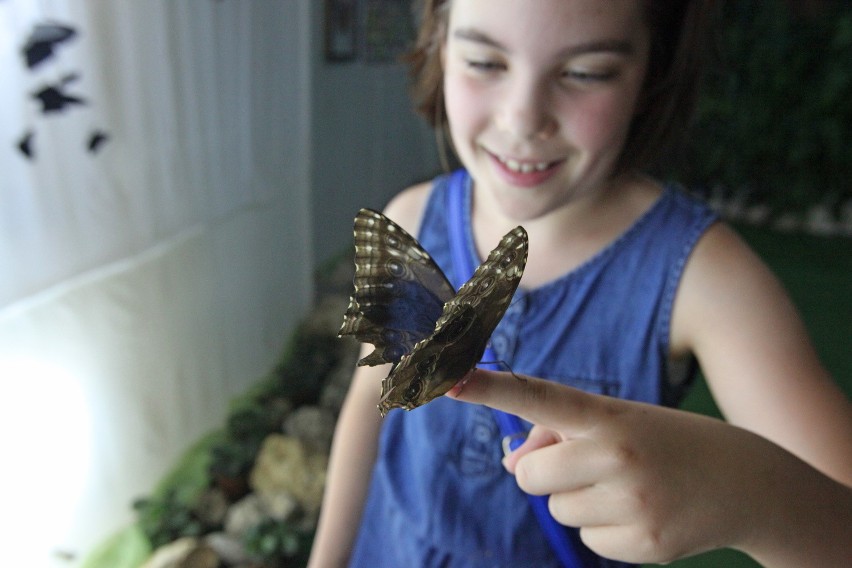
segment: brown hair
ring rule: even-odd
[[[637,113],[631,126],[619,163],[619,171],[648,168],[655,164],[669,148],[674,146],[689,124],[697,98],[700,80],[710,48],[712,23],[717,11],[718,0],[643,0],[646,20],[651,33],[651,47],[648,69]],[[417,110],[434,129],[444,130],[446,126],[446,115],[443,98],[443,74],[440,51],[446,38],[450,0],[423,0],[419,32],[413,49],[403,57],[409,67],[412,97]]]

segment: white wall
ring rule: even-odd
[[[432,134],[410,109],[404,69],[400,65],[330,64],[323,57],[323,2],[312,0],[255,0],[251,2],[148,0],[5,0],[0,3],[0,307],[0,445],[4,452],[0,483],[12,493],[0,522],[4,563],[31,566],[68,566],[53,554],[61,550],[80,555],[133,519],[130,502],[148,493],[191,443],[224,422],[228,401],[269,370],[290,330],[311,304],[313,266],[351,245],[351,222],[359,207],[381,208],[395,192],[438,171]],[[23,68],[20,50],[34,24],[50,21],[75,25],[81,33],[35,73]],[[30,98],[32,91],[73,72],[79,76],[71,91],[87,98],[87,104],[49,117],[38,112]],[[38,131],[36,160],[25,160],[14,146],[27,127]],[[87,153],[80,142],[93,127],[103,128],[111,138],[97,154]]]
[[[0,316],[0,446],[3,450],[2,564],[12,566],[67,566],[55,557],[56,550],[81,554],[132,519],[131,501],[149,492],[187,447],[205,433],[223,424],[228,402],[270,369],[291,329],[311,303],[313,260],[310,205],[309,65],[311,1],[266,1],[6,0],[0,3]],[[20,50],[35,23],[72,23],[79,37],[62,45],[48,62],[31,72],[23,66]],[[88,101],[61,113],[41,114],[29,94],[72,73],[79,77],[68,89]],[[103,128],[111,138],[96,155],[85,151],[84,138],[93,127]],[[26,160],[14,144],[28,127],[37,131],[35,158]]]

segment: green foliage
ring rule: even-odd
[[[134,502],[137,521],[134,529],[138,539],[147,545],[141,555],[184,536],[200,536],[223,529],[205,522],[199,514],[199,497],[212,486],[222,490],[227,500],[232,503],[244,496],[250,490],[248,479],[261,445],[270,433],[281,432],[286,415],[300,405],[317,403],[330,371],[340,363],[351,346],[338,339],[323,318],[314,313],[301,323],[291,336],[274,368],[248,391],[231,403],[225,427],[206,436],[193,447],[158,485],[152,495]],[[306,521],[300,519],[298,525],[277,522],[269,520],[249,531],[244,540],[248,552],[264,566],[284,567],[305,565],[314,533]],[[336,267],[329,264],[319,278],[319,288],[337,293],[329,281],[335,279]],[[97,558],[113,558],[112,546]],[[351,258],[342,256],[338,261],[352,263]],[[91,565],[112,566],[110,561]],[[348,290],[351,276],[345,284]]]
[[[200,493],[214,484],[224,491],[230,502],[238,499],[249,491],[248,478],[261,445],[269,434],[281,431],[285,415],[294,407],[317,402],[328,373],[340,362],[345,346],[335,337],[307,321],[298,327],[285,348],[280,361],[272,372],[232,405],[224,429],[205,438],[160,486],[153,496],[138,500],[133,504],[137,517],[137,525],[154,549],[183,536],[200,536],[221,527],[206,526],[195,511]],[[250,552],[269,566],[298,566],[304,564],[312,535],[290,525],[269,521],[252,530],[246,537],[246,545]]]
[[[98,546],[83,561],[80,568],[100,568],[104,567],[115,568],[139,568],[151,554],[150,543],[145,534],[136,526],[131,526],[110,537]]]
[[[313,331],[309,322],[299,327],[285,350],[285,354],[275,371],[277,382],[275,394],[287,398],[296,406],[316,403],[329,372],[340,362],[345,344],[335,336]]]
[[[180,499],[176,490],[170,490],[160,497],[154,497],[136,500],[132,505],[136,512],[139,526],[147,537],[153,549],[185,536],[199,536],[205,532],[205,526],[197,517],[189,504]]]
[[[211,448],[223,438],[223,434],[220,430],[206,435],[193,445],[179,460],[168,474],[161,479],[153,492],[153,498],[161,498],[169,492],[174,492],[174,498],[183,503],[194,503],[198,497],[209,485],[208,471],[210,463]]]
[[[182,536],[196,536],[207,529],[194,513],[194,508],[199,496],[209,485],[208,470],[210,466],[210,458],[211,448],[222,439],[222,432],[207,435],[193,446],[182,458],[170,474],[165,477],[149,497],[137,499],[132,505],[138,519],[134,530],[143,534],[147,540],[150,549],[169,542]],[[102,563],[103,566],[112,566],[112,563]],[[111,547],[105,547],[108,553]],[[94,561],[93,566],[99,565]]]
[[[234,409],[227,419],[225,438],[213,446],[211,469],[223,473],[240,474],[248,470],[253,464],[253,458],[263,441],[269,434],[281,431],[286,406],[276,404],[277,399],[269,397],[264,400],[255,400]],[[223,467],[224,462],[231,462],[229,466]]]
[[[311,546],[312,534],[287,523],[272,521],[266,521],[248,531],[244,538],[247,551],[253,556],[261,560],[264,565],[284,568],[304,566],[307,562],[307,556]]]
[[[243,442],[229,438],[223,440],[212,447],[209,471],[210,475],[215,478],[238,478],[247,476],[251,468],[260,445],[259,441]]]
[[[791,15],[786,3],[779,0],[740,0],[726,3],[720,30],[720,63],[708,76],[698,106],[696,120],[681,168],[673,175],[691,186],[715,186],[748,190],[753,200],[770,204],[776,211],[800,209],[814,203],[834,203],[852,197],[852,67],[852,12],[847,2],[830,3],[819,13],[808,17]]]

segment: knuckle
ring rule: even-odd
[[[617,468],[621,470],[633,469],[639,466],[642,461],[640,452],[631,444],[627,442],[621,442],[614,445],[612,452],[613,460]]]
[[[568,526],[577,526],[574,516],[570,514],[572,511],[576,513],[576,506],[572,507],[570,500],[567,495],[557,493],[551,495],[548,500],[548,508],[551,515],[555,520],[561,524]]]

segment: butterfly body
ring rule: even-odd
[[[527,234],[521,226],[507,233],[486,260],[456,294],[441,270],[417,241],[392,221],[378,212],[362,208],[355,220],[356,268],[353,293],[339,335],[353,335],[360,341],[372,344],[377,348],[358,365],[393,364],[390,374],[383,380],[379,409],[383,416],[392,408],[413,409],[443,395],[480,361],[492,332],[506,311],[522,276],[528,251]]]

